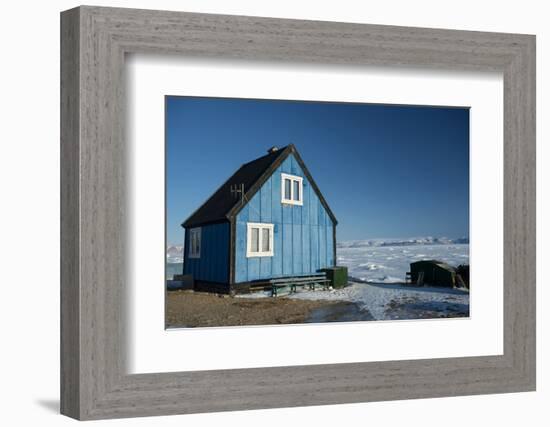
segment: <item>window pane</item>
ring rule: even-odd
[[[259,228],[251,228],[251,252],[259,252]]]
[[[294,188],[294,192],[293,197],[295,201],[299,201],[300,199],[300,182],[296,180],[297,181],[293,181]]]
[[[191,234],[191,238],[190,253],[193,255],[198,255],[199,251],[200,251],[199,246],[199,235],[197,231],[193,231]]]
[[[267,228],[262,228],[262,252],[269,252],[270,248],[270,230]]]
[[[285,190],[284,191],[284,199],[287,200],[291,200],[291,180],[285,178],[284,183],[285,183],[284,186]]]

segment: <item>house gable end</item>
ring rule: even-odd
[[[335,235],[336,225],[333,221],[308,175],[292,152],[291,152],[286,155],[255,192],[238,211],[233,218],[234,227],[234,245],[232,249],[232,283],[240,283],[260,281],[273,278],[314,274],[323,268],[334,267],[336,258],[335,247]],[[273,226],[273,255],[268,257],[249,256],[249,247],[252,241],[249,225],[269,224]],[[303,188],[303,205],[283,203],[282,196],[283,178],[285,174],[302,178]]]
[[[338,222],[320,190],[299,154],[294,145],[292,144],[284,148],[282,153],[262,175],[249,189],[245,195],[245,204],[236,204],[228,213],[226,218],[230,221],[239,214],[240,211],[251,202],[262,187],[270,178],[273,174],[277,172],[281,173],[280,166],[291,156],[296,166],[285,172],[287,173],[302,176],[308,181],[333,223],[336,226]]]

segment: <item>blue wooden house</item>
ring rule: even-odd
[[[182,224],[185,229],[184,274],[193,275],[195,288],[218,292],[236,292],[249,290],[251,286],[261,284],[277,278],[308,276],[324,268],[334,267],[336,258],[336,228],[338,222],[293,144],[280,149],[272,147],[266,155],[243,165],[200,207]]]

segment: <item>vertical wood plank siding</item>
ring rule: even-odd
[[[236,222],[235,269],[235,282],[239,283],[262,279],[315,273],[321,268],[334,266],[333,223],[294,156],[290,155],[275,171],[237,216]],[[274,257],[246,257],[247,222],[274,223]],[[303,177],[303,206],[281,204],[281,172]]]
[[[186,228],[185,239],[184,268],[184,274],[192,274],[195,280],[222,283],[229,283],[228,271],[229,255],[229,244],[230,224],[228,222],[201,226],[201,239],[200,258],[189,258],[189,230]]]

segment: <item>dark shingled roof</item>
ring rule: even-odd
[[[250,189],[259,179],[274,163],[281,155],[290,153],[290,146],[287,146],[243,165],[199,208],[181,225],[184,227],[189,227],[198,226],[207,223],[218,222],[229,219],[226,217],[235,205],[240,203],[240,199],[231,194],[230,189],[232,185],[237,185],[244,184],[245,195]]]
[[[232,185],[239,185],[244,184],[245,199],[250,200],[275,170],[290,154],[294,156],[331,219],[336,226],[336,218],[327,203],[293,144],[291,144],[275,151],[270,150],[268,154],[243,165],[202,205],[181,225],[185,227],[194,227],[210,223],[226,221],[236,216],[243,206],[240,202],[240,198],[233,195],[230,190]]]

